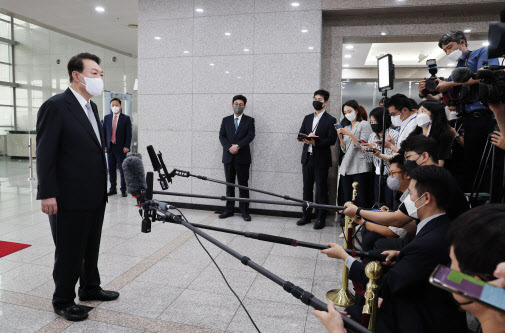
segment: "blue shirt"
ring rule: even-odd
[[[457,65],[457,67],[466,67],[473,72],[475,72],[484,66],[483,62],[488,61],[488,66],[495,65],[499,65],[498,58],[488,59],[488,47],[483,47],[472,51],[468,51],[459,58]],[[477,101],[472,103],[465,105],[465,112],[469,113],[474,111],[479,110],[485,109],[485,107],[481,102]],[[472,52],[469,56],[467,61],[467,52]],[[451,77],[449,77],[449,81],[452,81]]]

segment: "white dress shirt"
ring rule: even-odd
[[[443,213],[437,214],[429,217],[419,222],[419,224],[417,225],[416,236],[424,226],[429,222],[434,219],[438,217],[446,214],[445,212]]]
[[[234,115],[234,119],[233,121],[235,126],[235,119],[238,119],[237,128],[238,129],[239,124],[240,126],[241,119],[243,115],[243,112],[241,115],[237,117],[235,113]]]
[[[312,130],[311,132],[315,134],[315,132],[317,128],[319,122],[322,116],[325,112],[325,110],[324,110],[318,114],[315,114],[313,120],[312,126]],[[309,153],[312,153],[313,151],[313,145],[309,145],[308,150]],[[311,133],[307,133],[307,135],[309,134]]]
[[[88,118],[88,114],[87,109],[85,105],[90,102],[88,99],[88,101],[81,95],[72,88],[70,86],[69,88],[72,92],[78,101],[82,108],[87,118]]]
[[[409,117],[403,121],[400,127],[399,133],[400,131],[400,133],[397,140],[396,145],[399,149],[401,147],[401,143],[412,133],[417,126],[416,120],[417,114],[414,113]]]

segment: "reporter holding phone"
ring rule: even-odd
[[[373,164],[375,170],[374,181],[374,201],[378,203],[379,186],[381,162],[381,144],[385,128],[386,130],[386,137],[391,137],[396,141],[399,135],[399,132],[391,128],[391,117],[387,111],[386,116],[385,123],[383,123],[384,109],[383,107],[377,107],[370,112],[370,124],[373,132],[370,135],[366,144],[362,145],[366,149],[375,149],[372,151],[367,151],[365,156],[369,162]],[[384,194],[383,203],[388,207],[392,208],[394,205],[394,195],[392,190],[386,185],[386,181],[384,181],[383,185],[385,189]],[[385,178],[389,172],[390,162],[384,162],[384,168],[382,176]],[[385,148],[384,155],[394,155],[393,149]]]
[[[373,130],[367,120],[366,110],[355,100],[350,100],[342,105],[342,112],[346,118],[343,122],[344,128],[336,129],[339,137],[340,147],[345,154],[339,169],[340,180],[343,192],[344,202],[351,201],[353,188],[351,184],[355,181],[359,183],[358,191],[357,204],[360,207],[370,207],[369,193],[371,188],[371,172],[373,168],[371,161],[367,160],[366,154],[362,149],[362,143],[366,143]]]

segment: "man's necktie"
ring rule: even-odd
[[[235,118],[235,133],[237,131],[238,127],[238,119],[240,118]]]
[[[88,102],[85,106],[87,110],[87,112],[88,118],[92,126],[97,138],[99,143],[101,144],[101,141],[99,133],[98,125],[95,118],[94,114],[91,107],[90,103]]]
[[[117,118],[118,120],[117,115],[114,116],[114,117],[112,129],[111,141],[114,145],[116,142],[116,134],[117,120]]]

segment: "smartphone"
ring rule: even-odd
[[[361,144],[366,144],[367,142],[363,140],[362,140],[357,141]]]
[[[341,125],[338,123],[337,122],[334,126],[337,130],[343,128],[342,125]]]
[[[454,270],[442,265],[438,265],[430,276],[429,282],[434,285],[445,290],[459,294],[484,304],[504,313],[505,313],[505,289],[501,289],[476,278]]]
[[[376,153],[380,152],[380,150],[375,148],[363,147],[363,150],[367,152],[371,152]]]

